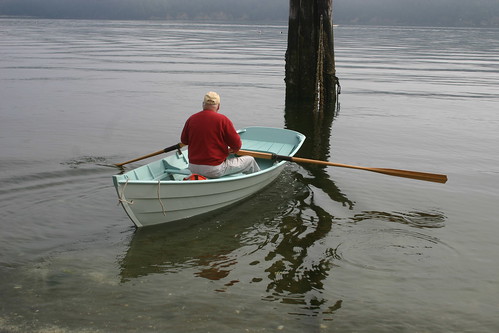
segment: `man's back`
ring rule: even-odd
[[[191,116],[187,121],[181,136],[182,143],[189,145],[189,161],[194,164],[211,165],[218,165],[226,159],[229,153],[228,147],[235,151],[239,150],[241,146],[241,140],[232,123],[227,117],[212,110],[203,110]]]

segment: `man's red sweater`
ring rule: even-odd
[[[188,155],[190,163],[204,165],[219,165],[226,159],[229,154],[229,147],[234,151],[238,151],[241,147],[241,140],[232,123],[228,117],[212,110],[203,110],[189,117],[184,126],[181,136],[181,142],[188,145]]]

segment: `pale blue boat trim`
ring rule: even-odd
[[[229,205],[245,198],[257,192],[272,182],[280,174],[287,161],[258,160],[263,170],[247,175],[241,174],[231,175],[216,179],[210,179],[199,181],[182,181],[190,172],[188,168],[187,149],[180,154],[178,152],[174,154],[129,171],[121,175],[112,176],[121,203],[126,212],[137,227],[162,223],[185,218],[204,213]],[[298,132],[283,129],[264,127],[249,127],[239,131],[243,142],[242,149],[273,153],[279,155],[293,156],[299,149],[306,137]],[[161,198],[157,189],[161,185]],[[174,180],[164,178],[173,176]]]

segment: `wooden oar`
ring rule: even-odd
[[[300,163],[308,163],[322,165],[355,169],[369,171],[393,176],[409,178],[440,183],[447,183],[447,176],[442,174],[437,174],[404,170],[395,169],[363,167],[359,166],[335,163],[325,161],[278,155],[269,153],[241,150],[237,151],[237,155],[246,155],[264,159],[273,159],[285,161],[290,161]]]
[[[181,143],[178,143],[178,144],[168,147],[164,148],[164,149],[138,158],[128,161],[122,163],[118,163],[114,165],[120,167],[124,165],[151,157],[172,151],[178,149],[182,148],[185,145]]]

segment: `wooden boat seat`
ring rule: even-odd
[[[164,170],[163,174],[159,175],[152,180],[164,180],[165,178],[169,178],[175,180],[181,180],[187,176],[191,175],[191,171],[188,169],[173,169],[169,168]],[[176,177],[176,175],[180,175],[180,177]]]
[[[192,172],[188,169],[165,169],[164,173],[176,174],[180,174],[188,176],[191,175]]]
[[[253,140],[245,139],[243,141],[243,145],[242,149],[276,154],[281,155],[288,155],[294,149],[294,145],[292,144],[277,142],[272,142]]]

